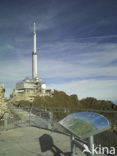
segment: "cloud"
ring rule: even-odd
[[[32,70],[31,64],[33,44],[33,22],[36,22],[37,26],[37,43],[38,65],[38,75],[45,80],[49,87],[55,87],[68,90],[70,88],[71,93],[76,92],[80,97],[86,96],[96,96],[102,98],[107,98],[113,99],[117,98],[115,94],[116,88],[115,90],[117,75],[117,65],[116,61],[117,55],[116,51],[117,47],[117,32],[116,27],[117,23],[116,18],[117,13],[116,10],[116,1],[111,2],[107,0],[99,1],[90,0],[92,1],[76,0],[73,1],[69,0],[61,0],[57,1],[53,0],[36,0],[34,1],[29,1],[28,3],[15,1],[11,2],[7,1],[1,4],[0,8],[1,12],[0,17],[0,28],[1,32],[0,39],[0,81],[5,83],[6,88],[10,91],[15,85],[16,82],[22,80],[27,76],[31,76]],[[101,95],[99,91],[99,90],[101,90]]]
[[[43,76],[44,72],[48,77],[53,77],[58,78],[56,77],[69,78],[78,78],[97,77],[103,76],[108,77],[112,76],[117,76],[116,70],[117,66],[117,65],[112,62],[117,58],[116,48],[117,50],[117,45],[115,44],[101,44],[93,43],[89,44],[83,43],[75,43],[77,42],[71,43],[66,43],[62,42],[64,43],[59,43],[52,45],[45,45],[42,49],[41,60],[39,57],[39,67],[41,67],[40,71]],[[61,53],[58,52],[60,51]]]
[[[101,80],[92,79],[88,80],[78,80],[67,83],[57,84],[49,84],[48,87],[53,89],[62,90],[69,94],[77,94],[79,99],[85,98],[88,97],[94,97],[98,99],[110,100],[115,101],[117,100],[116,91],[117,93],[117,80]]]
[[[116,48],[117,50],[117,45],[109,43],[108,44],[88,43],[66,42],[57,42],[54,44],[47,44],[43,45],[38,52],[38,74],[42,79],[46,80],[47,86],[50,88],[54,88],[67,91],[69,93],[74,93],[78,94],[79,98],[82,98],[88,96],[93,96],[98,98],[107,99],[115,99],[117,98],[115,94],[116,90],[115,85],[116,87],[117,73],[115,72],[117,68],[117,64],[112,62],[117,58]],[[31,52],[26,51],[26,53],[29,54],[28,57],[24,57],[23,51],[19,56],[14,59],[7,59],[1,60],[0,65],[0,75],[1,75],[0,79],[1,83],[6,82],[8,90],[15,87],[15,83],[22,80],[27,76],[31,77],[32,69],[32,58]],[[18,55],[18,50],[20,53],[20,49],[16,49],[9,45],[8,44],[7,49],[10,48],[16,50],[16,54]],[[1,65],[6,64],[3,66]],[[52,83],[55,82],[55,84]]]

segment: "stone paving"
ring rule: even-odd
[[[22,128],[19,128],[0,132],[0,156],[69,156],[69,154],[71,150],[70,137],[59,133],[57,133],[50,131],[33,127],[26,127]],[[81,151],[77,148],[78,152],[80,156],[84,156]]]

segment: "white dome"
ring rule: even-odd
[[[41,87],[42,89],[46,89],[46,84],[42,84]]]

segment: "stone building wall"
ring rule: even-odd
[[[14,88],[13,91],[11,95],[10,96],[10,102],[13,103],[23,100],[24,100],[28,101],[33,102],[34,98],[38,96],[53,96],[54,92],[55,91],[49,90],[44,90],[43,92],[43,90],[40,92],[34,89],[30,90],[32,89],[27,89],[26,91],[26,89],[22,92],[15,93],[15,92]]]

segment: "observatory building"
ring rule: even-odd
[[[37,96],[52,96],[53,92],[52,90],[46,90],[46,84],[44,82],[43,83],[39,77],[38,79],[37,68],[37,60],[36,43],[36,26],[34,22],[34,27],[33,40],[33,44],[32,61],[32,78],[28,78],[28,77],[23,80],[23,81],[16,83],[16,92],[15,89],[11,95],[11,97],[15,98],[15,101],[24,100],[33,101],[33,99]]]

